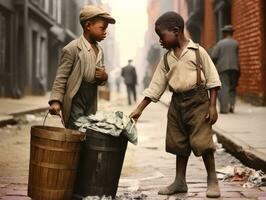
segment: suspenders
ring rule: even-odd
[[[164,55],[164,63],[166,71],[169,72],[170,68],[167,60],[167,56],[169,52],[168,50]]]
[[[197,48],[195,52],[196,56],[196,63],[197,79],[197,86],[201,85],[201,68],[202,62],[199,51],[199,44],[196,44]]]
[[[201,69],[202,62],[199,51],[199,44],[196,44],[197,48],[195,51],[196,59],[196,64],[197,80],[196,84],[197,86],[201,85],[201,71],[202,67]],[[164,56],[164,63],[166,71],[168,72],[170,69],[167,59],[167,54],[168,56],[169,51],[165,53]]]

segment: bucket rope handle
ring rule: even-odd
[[[61,120],[61,122],[65,128],[65,124],[62,117],[60,113],[56,115],[59,116]],[[48,110],[44,118],[43,125],[44,127],[45,125],[45,124],[47,117],[49,113],[49,112]]]

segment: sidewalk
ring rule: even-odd
[[[251,167],[255,169],[260,169],[266,172],[266,139],[265,135],[266,125],[266,107],[257,107],[238,100],[236,105],[236,109],[234,114],[219,114],[218,120],[213,127],[213,129],[217,136],[218,140],[228,152],[232,153],[236,157],[242,162],[246,165]],[[171,97],[171,93],[167,91],[162,97],[160,101],[164,104],[168,106],[170,102]]]
[[[20,99],[2,98],[0,98],[0,106],[1,104],[0,111],[0,126],[2,126],[6,124],[13,123],[15,122],[15,117],[22,114],[30,113],[39,111],[43,111],[48,109],[48,100],[49,96],[48,94],[45,96],[27,96]]]

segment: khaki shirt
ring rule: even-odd
[[[148,88],[143,92],[144,96],[149,97],[154,102],[158,101],[168,85],[172,88],[174,92],[183,92],[192,89],[196,86],[197,77],[196,66],[196,56],[195,51],[197,47],[194,42],[190,40],[186,48],[185,47],[179,58],[176,57],[172,49],[167,56],[169,67],[169,71],[166,70],[163,57],[161,59],[156,69],[152,79]],[[201,79],[203,84],[205,84],[208,89],[221,86],[221,84],[218,73],[210,57],[203,47],[199,47],[200,55],[202,62]]]
[[[94,50],[93,49],[90,44],[84,36],[83,34],[81,37],[82,43],[85,47],[82,49],[85,51],[84,54],[85,59],[84,59],[86,63],[85,64],[87,67],[84,68],[84,71],[83,80],[90,83],[94,83],[95,81],[95,71],[96,67],[104,67],[103,64],[103,52],[99,45],[97,43],[96,46],[99,51],[97,55],[96,55]]]

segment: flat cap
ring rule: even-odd
[[[233,26],[229,24],[230,25],[225,25],[222,29],[223,32],[233,32],[234,31]]]
[[[80,11],[80,22],[82,22],[94,17],[98,16],[103,18],[107,19],[108,23],[115,24],[115,22],[116,22],[114,18],[110,16],[110,14],[102,8],[98,6],[94,5],[86,5],[82,7]]]

